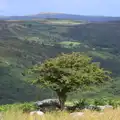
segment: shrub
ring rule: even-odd
[[[37,109],[37,107],[32,103],[24,103],[22,104],[18,103],[16,104],[2,105],[0,107],[0,112],[3,112],[11,110],[21,110],[23,112],[29,112]]]
[[[107,105],[108,103],[108,99],[106,98],[102,98],[100,99],[96,99],[94,100],[94,104],[95,106],[102,105]]]
[[[86,108],[84,107],[89,105],[89,104],[87,100],[85,99],[80,99],[79,101],[75,102],[74,101],[74,106],[76,106],[76,108],[82,109]]]
[[[34,104],[30,103],[23,103],[25,104],[20,104],[19,109],[20,109],[24,112],[29,112],[37,109],[37,108]]]
[[[110,99],[108,103],[110,105],[112,105],[114,109],[120,106],[120,101],[112,100]]]

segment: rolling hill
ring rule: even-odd
[[[101,66],[113,72],[112,76],[114,77],[114,82],[108,86],[107,86],[101,90],[97,90],[94,92],[84,95],[86,96],[97,97],[95,96],[119,97],[120,89],[119,87],[120,83],[120,41],[119,43],[120,35],[120,22],[117,21],[107,22],[88,23],[80,21],[66,20],[44,19],[46,20],[21,20],[17,21],[17,20],[4,21],[4,20],[0,21],[0,104],[35,100],[53,97],[55,94],[51,91],[47,89],[40,89],[30,85],[26,80],[27,78],[22,75],[23,71],[32,66],[36,64],[39,64],[50,57],[54,57],[62,52],[67,53],[74,51],[80,52],[84,52],[89,55],[93,57],[94,61],[101,62]],[[77,97],[80,96],[78,92]]]
[[[91,16],[77,15],[72,14],[58,13],[53,13],[47,12],[49,13],[41,13],[33,15],[21,16],[4,16],[2,17],[1,15],[0,19],[3,20],[26,20],[41,19],[61,19],[74,20],[78,20],[92,22],[98,22],[113,21],[120,20],[120,17],[115,17],[105,16],[107,17],[103,16]]]

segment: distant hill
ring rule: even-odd
[[[92,22],[96,22],[109,21],[115,21],[120,20],[120,17],[112,17],[98,16],[91,16],[77,15],[71,14],[57,13],[42,13],[33,15],[21,16],[11,16],[7,17],[3,16],[4,17],[0,16],[0,20],[25,20],[40,19],[64,19],[79,20]]]

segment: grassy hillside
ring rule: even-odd
[[[85,52],[94,58],[94,61],[101,62],[101,66],[113,72],[114,82],[101,90],[97,89],[96,88],[96,92],[89,93],[89,96],[96,97],[96,95],[100,96],[119,97],[119,93],[120,89],[119,88],[120,82],[119,78],[120,68],[120,41],[119,43],[120,35],[120,22],[96,23],[87,23],[75,21],[61,20],[63,21],[57,20],[36,20],[32,21],[0,21],[0,104],[10,103],[24,101],[28,101],[53,97],[54,93],[47,89],[39,89],[34,86],[29,85],[25,80],[26,78],[21,74],[24,70],[33,65],[38,64],[51,57],[54,57],[62,52],[67,53],[74,51]],[[81,97],[78,92],[78,94],[73,96]],[[88,97],[88,94],[83,94],[83,96]]]

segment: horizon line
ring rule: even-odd
[[[92,15],[88,14],[84,15],[86,14],[80,14],[70,13],[56,12],[39,12],[41,13],[36,13],[38,14],[34,13],[22,15],[0,15],[0,17],[12,17],[17,16],[15,17],[28,16],[34,16],[38,15],[42,14],[40,15],[45,14],[50,14],[48,15],[52,14],[50,15],[61,14],[71,15],[82,16],[86,16],[99,17],[120,17],[120,16],[116,16],[102,15],[94,15],[90,14]]]

